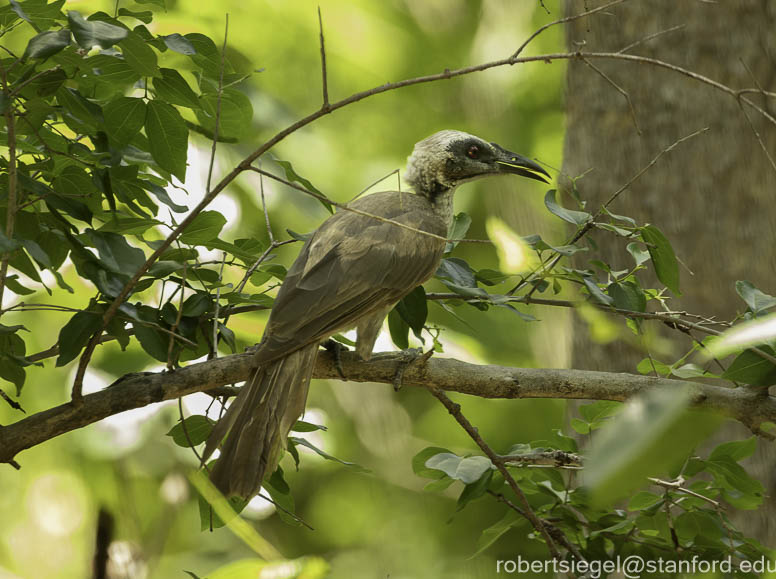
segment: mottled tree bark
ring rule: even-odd
[[[577,186],[593,211],[670,143],[701,128],[710,130],[672,150],[617,199],[611,210],[657,226],[669,237],[681,262],[682,297],[674,301],[675,308],[729,320],[745,306],[735,294],[735,280],[747,279],[768,293],[776,292],[776,174],[735,100],[671,71],[647,68],[621,62],[592,63],[630,96],[641,133],[637,132],[628,102],[614,87],[583,61],[569,62],[566,95],[568,120],[563,171],[572,177],[593,169]],[[641,43],[627,52],[658,58],[697,72],[734,88],[758,86],[776,91],[776,3],[758,0],[729,0],[713,3],[642,0],[616,5],[604,16],[572,22],[567,28],[567,43],[570,50],[617,51],[647,36],[676,27],[682,27]],[[603,346],[591,343],[586,329],[578,324],[574,338],[573,368],[632,370],[643,354],[618,343]],[[774,475],[776,456],[771,444],[761,443],[758,459],[751,464],[771,495],[775,494]],[[749,531],[765,541],[776,503],[770,498],[766,508],[746,520]],[[612,242],[600,233],[596,236],[606,261],[619,268],[632,266],[631,257],[612,248]],[[776,157],[776,130],[748,113],[771,155]],[[602,1],[567,2],[568,14],[600,5]],[[771,114],[776,103],[753,95]],[[676,335],[682,346],[689,345],[686,338]],[[738,431],[727,433],[730,439],[745,433]]]

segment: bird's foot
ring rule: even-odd
[[[322,343],[322,347],[331,353],[334,358],[335,367],[338,373],[343,380],[347,381],[347,378],[344,373],[341,358],[341,353],[344,351],[349,351],[345,345],[333,339],[329,338]]]
[[[399,352],[400,357],[392,383],[394,390],[397,391],[403,386],[403,378],[406,371],[410,366],[418,362],[424,363],[432,356],[434,352],[433,348],[424,353],[422,348],[409,348]]]

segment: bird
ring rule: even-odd
[[[355,327],[357,331],[356,352],[363,360],[368,360],[385,318],[396,303],[435,274],[444,253],[448,231],[453,221],[453,194],[461,184],[487,176],[512,174],[547,182],[550,176],[538,163],[481,138],[458,130],[442,130],[416,143],[408,160],[404,178],[413,191],[383,191],[356,199],[324,221],[306,241],[278,291],[261,340],[253,355],[251,374],[208,437],[203,454],[203,464],[220,445],[222,451],[210,471],[210,480],[225,495],[248,499],[259,492],[265,477],[273,474],[282,455],[289,432],[304,410],[311,376],[320,344],[334,334]]]

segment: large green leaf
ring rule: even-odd
[[[147,112],[145,126],[150,153],[161,168],[173,174],[181,181],[185,181],[188,139],[188,129],[181,115],[172,105],[152,99],[147,105]]]
[[[253,108],[249,99],[244,93],[234,89],[224,89],[219,100],[218,94],[213,92],[203,94],[200,100],[201,108],[195,111],[198,119],[204,128],[215,135],[216,115],[218,109],[218,136],[241,138],[249,135],[252,131]],[[309,181],[303,186],[308,187]]]
[[[553,189],[548,191],[544,199],[545,205],[550,212],[568,222],[577,225],[583,225],[592,219],[592,215],[586,212],[566,209],[557,204],[555,196],[557,191]]]
[[[735,283],[736,291],[754,313],[758,313],[770,308],[776,306],[776,298],[765,293],[756,288],[750,281],[740,280]]]
[[[103,109],[104,120],[106,129],[110,137],[120,144],[128,144],[141,129],[145,123],[146,111],[146,106],[144,100],[140,98],[121,97],[108,103]]]
[[[425,463],[426,468],[439,470],[443,472],[451,478],[462,481],[465,484],[470,484],[479,480],[485,472],[494,468],[492,462],[486,457],[482,456],[460,457],[451,453],[441,453],[428,458]]]
[[[120,42],[127,37],[129,31],[125,28],[104,22],[98,21],[90,21],[85,19],[76,11],[69,11],[68,16],[69,26],[77,43],[83,48],[88,50],[96,46],[106,49]]]
[[[145,254],[141,249],[130,246],[124,236],[114,233],[91,230],[86,231],[99,254],[101,265],[110,271],[130,276],[135,274],[145,261]]]
[[[641,229],[641,235],[642,239],[647,245],[648,250],[655,268],[658,279],[670,290],[677,296],[681,295],[679,288],[679,268],[677,259],[670,243],[663,233],[656,227],[652,225],[647,225]]]
[[[656,389],[645,393],[627,402],[622,410],[603,428],[599,430],[583,472],[583,482],[591,491],[591,502],[600,507],[608,506],[643,484],[649,476],[659,476],[686,458],[692,448],[704,439],[720,421],[719,417],[688,410],[693,394],[689,387],[678,386],[671,389]]]
[[[25,51],[26,58],[37,58],[44,59],[60,51],[70,44],[70,31],[66,29],[62,29],[57,31],[45,31],[38,34],[29,41]]]
[[[186,244],[197,245],[205,244],[210,241],[216,239],[226,223],[226,218],[220,213],[216,211],[204,211],[197,215],[180,237],[181,242]]]
[[[200,103],[199,98],[179,72],[173,69],[165,68],[161,68],[161,78],[155,78],[153,84],[157,97],[171,104],[183,106],[194,109],[200,108]]]
[[[422,286],[418,286],[400,301],[396,304],[395,308],[419,339],[427,318],[428,310],[425,291]]]
[[[214,421],[205,416],[199,415],[192,415],[179,422],[167,433],[177,445],[186,448],[197,445],[205,441],[208,437],[214,425]]]
[[[769,361],[765,359],[752,350],[746,350],[738,355],[733,362],[722,375],[723,378],[734,381],[756,386],[768,386],[776,384],[776,367]],[[773,356],[775,353],[773,349],[767,346],[761,346],[760,349]]]
[[[58,340],[59,350],[59,355],[56,362],[56,366],[62,366],[75,359],[86,344],[91,336],[102,327],[102,316],[100,313],[84,312],[78,312],[64,325],[60,331]]]
[[[155,77],[160,75],[158,64],[157,56],[155,52],[147,42],[138,34],[134,32],[130,32],[119,44],[127,64],[142,76],[148,76]]]

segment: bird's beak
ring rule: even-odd
[[[549,183],[551,176],[539,164],[527,158],[496,146],[499,154],[496,162],[500,169],[504,173],[515,174],[547,183]]]

